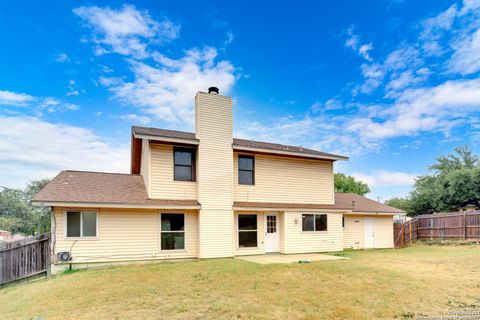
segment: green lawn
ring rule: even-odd
[[[58,276],[33,283],[0,289],[0,319],[29,319],[37,316],[46,319],[214,319],[338,319],[408,318],[418,314],[439,315],[456,308],[480,307],[480,246],[437,246],[415,245],[409,248],[398,250],[351,251],[341,253],[353,259],[349,260],[324,261],[306,264],[260,265],[232,259],[206,260],[191,262],[165,263],[125,266],[107,269],[82,271]]]

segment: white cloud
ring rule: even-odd
[[[44,110],[51,113],[55,112],[68,111],[75,111],[79,109],[78,105],[58,100],[58,99],[50,97],[46,98],[44,98],[39,101],[38,106],[40,110]]]
[[[224,41],[224,45],[227,45],[233,42],[234,40],[234,35],[232,31],[228,31],[226,34],[226,40]]]
[[[41,113],[43,111],[53,112],[70,111],[74,111],[79,109],[79,106],[53,97],[37,97],[33,96],[23,93],[17,93],[9,91],[0,91],[0,105],[11,106],[16,106],[28,107],[29,111],[33,111],[37,113]]]
[[[374,170],[371,174],[359,173],[357,172],[350,174],[357,179],[367,184],[371,187],[380,186],[384,187],[399,186],[412,186],[415,180],[418,175],[416,174],[402,172],[381,170]]]
[[[351,155],[366,152],[374,152],[382,146],[385,140],[397,137],[415,136],[424,132],[441,134],[447,137],[453,129],[463,125],[468,126],[472,125],[472,130],[466,129],[466,132],[474,134],[474,128],[471,119],[480,112],[480,79],[449,81],[437,86],[426,88],[409,89],[395,97],[393,103],[380,105],[354,104],[343,105],[336,100],[335,105],[345,111],[338,116],[322,113],[322,104],[314,104],[303,117],[284,117],[267,124],[256,122],[244,124],[239,134],[246,138],[252,138],[283,143],[292,143],[325,151]],[[350,108],[354,112],[348,112]]]
[[[455,51],[450,61],[448,67],[451,72],[459,73],[463,75],[468,75],[480,71],[480,29],[472,34],[467,36],[459,41],[455,45]]]
[[[54,176],[60,171],[66,169],[119,172],[128,172],[129,156],[129,146],[125,144],[118,145],[109,142],[88,129],[62,124],[50,123],[34,117],[10,117],[0,116],[0,173],[0,184],[9,187],[23,187],[33,179],[37,179]]]
[[[480,111],[480,79],[468,80],[448,81],[435,87],[418,89],[412,89],[404,91],[393,104],[387,107],[383,112],[385,116],[381,121],[376,121],[368,117],[358,117],[350,121],[346,127],[346,131],[354,133],[365,139],[382,139],[399,136],[407,136],[427,131],[448,131],[453,127],[463,122],[471,113]]]
[[[61,63],[68,62],[69,60],[69,59],[68,55],[64,53],[61,53],[57,55],[55,59],[56,62]]]
[[[104,8],[93,6],[88,7],[84,6],[74,9],[74,13],[83,19],[94,32],[94,36],[93,41],[98,45],[95,50],[96,54],[100,55],[106,53],[110,50],[123,55],[129,55],[139,58],[146,58],[149,54],[146,46],[151,43],[160,44],[170,41],[178,37],[180,30],[180,26],[167,19],[165,19],[159,22],[151,18],[150,14],[146,11],[141,11],[130,5],[125,5],[120,9],[116,10],[108,7]]]
[[[364,44],[359,47],[358,52],[362,57],[368,61],[372,61],[372,59],[369,54],[369,50],[370,52],[373,48],[373,44],[371,43],[367,43],[369,44]]]
[[[126,115],[122,115],[120,118],[125,121],[133,123],[139,123],[143,125],[150,123],[150,118],[146,117],[147,116],[142,116],[135,114],[128,114]]]
[[[0,105],[13,106],[21,106],[35,99],[34,98],[34,97],[27,94],[21,93],[17,93],[9,91],[6,91],[0,90]]]
[[[345,46],[349,47],[351,49],[366,60],[368,61],[372,61],[373,60],[370,55],[369,52],[373,49],[373,45],[372,43],[362,44],[361,45],[359,37],[358,35],[354,33],[354,26],[350,26],[345,32],[346,33],[348,37],[345,42]]]
[[[385,71],[383,70],[382,66],[376,63],[370,64],[361,64],[361,70],[362,74],[366,80],[363,84],[355,88],[353,92],[354,96],[358,91],[368,94],[372,92],[379,87],[382,83],[385,75]]]
[[[365,79],[363,83],[353,88],[353,94],[361,93],[370,94],[379,88],[385,89],[387,98],[400,94],[402,89],[418,87],[427,81],[431,74],[456,73],[463,75],[468,75],[480,71],[480,6],[478,1],[464,0],[462,4],[455,4],[434,16],[423,20],[418,25],[420,30],[416,41],[412,42],[404,41],[381,62],[373,62],[368,59],[368,49],[366,58],[370,62],[362,64],[361,69]],[[353,33],[352,27],[347,30],[347,34],[351,35],[346,44],[357,52],[361,46],[357,35]],[[429,73],[418,72],[428,68]],[[376,72],[364,72],[367,70],[375,70]]]
[[[392,97],[401,94],[401,90],[407,87],[410,87],[419,84],[423,83],[428,77],[430,73],[428,68],[421,68],[415,71],[409,69],[399,73],[392,74],[391,79],[387,84],[385,88],[387,92],[386,95],[388,97]]]
[[[67,90],[66,96],[78,96],[80,93],[78,86],[74,80],[69,80],[68,84],[66,87],[68,91]],[[84,92],[84,90],[81,91]]]
[[[326,103],[315,102],[304,115],[284,117],[263,123],[256,122],[243,124],[241,134],[245,137],[298,144],[326,151],[351,154],[379,151],[386,141],[393,138],[418,136],[424,133],[440,135],[449,140],[454,129],[462,128],[465,135],[472,137],[479,136],[478,125],[471,120],[480,114],[480,79],[470,76],[480,70],[480,1],[466,0],[461,4],[455,5],[435,16],[419,23],[419,32],[414,43],[403,41],[381,60],[367,61],[361,64],[361,70],[364,80],[352,89],[353,96],[359,93],[370,94],[377,90],[382,90],[385,99],[379,99],[380,103],[374,104],[351,102],[345,103],[338,99],[331,99],[332,110]],[[348,36],[344,44],[359,54],[359,50],[363,45],[351,26],[346,32]],[[438,46],[439,51],[431,55],[425,51],[427,45]],[[456,77],[452,79],[452,70],[460,75],[469,74],[469,78]],[[435,84],[427,86],[429,79]],[[367,45],[364,52],[369,53]],[[287,131],[283,128],[294,128]]]
[[[228,94],[235,81],[235,67],[227,60],[216,62],[217,50],[213,48],[206,48],[202,50],[196,49],[188,50],[183,58],[177,59],[171,59],[157,52],[152,56],[160,64],[154,67],[142,62],[130,60],[130,66],[134,76],[134,81],[128,82],[121,78],[101,78],[100,82],[114,94],[116,98],[124,102],[141,108],[143,112],[154,116],[158,119],[170,122],[183,122],[193,124],[193,98],[192,94],[198,91],[204,91],[210,86],[216,86],[220,88],[222,94]]]

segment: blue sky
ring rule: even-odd
[[[223,94],[234,97],[235,136],[284,143],[295,144],[350,156],[350,161],[337,163],[336,169],[368,182],[372,190],[368,197],[385,199],[408,194],[415,176],[426,172],[426,168],[438,155],[450,153],[455,146],[467,144],[480,153],[480,1],[406,0],[379,0],[366,3],[357,1],[311,2],[243,1],[237,3],[197,1],[185,2],[171,1],[93,2],[65,1],[51,2],[1,1],[0,6],[0,126],[0,186],[21,187],[32,179],[53,176],[63,169],[129,172],[130,125],[140,125],[193,131],[193,99],[196,92],[216,84]]]

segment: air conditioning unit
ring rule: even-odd
[[[57,255],[57,259],[61,261],[66,262],[70,261],[72,258],[70,254],[70,252],[58,252]]]

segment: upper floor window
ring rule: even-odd
[[[239,155],[238,160],[238,182],[239,184],[250,185],[254,185],[254,176],[255,172],[254,167],[255,167],[254,162],[254,157],[252,156],[243,155]]]
[[[174,147],[174,180],[179,181],[195,181],[195,150],[192,148],[186,148]]]

